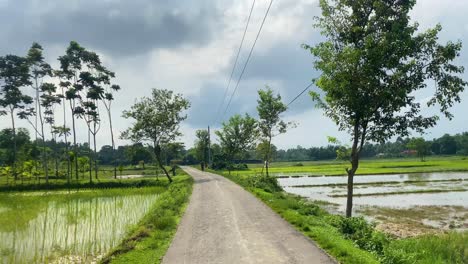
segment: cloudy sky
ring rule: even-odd
[[[24,55],[34,40],[44,46],[47,61],[58,68],[57,57],[63,54],[70,40],[76,40],[83,46],[100,54],[105,65],[116,73],[116,81],[123,89],[117,94],[114,106],[114,122],[117,135],[128,126],[130,122],[120,117],[122,110],[127,109],[137,98],[149,95],[152,88],[165,88],[184,94],[191,102],[192,106],[182,127],[184,135],[181,139],[188,147],[194,143],[194,130],[204,128],[208,125],[217,128],[222,115],[217,114],[231,71],[252,1],[248,0],[204,0],[198,1],[180,0],[176,1],[154,0],[66,0],[0,0],[0,55],[11,54]],[[313,57],[299,46],[304,43],[313,44],[320,41],[320,34],[312,25],[314,16],[319,14],[318,0],[275,0],[246,71],[225,118],[233,114],[247,112],[255,115],[257,90],[267,85],[282,95],[285,102],[289,102],[318,74],[312,67]],[[468,68],[468,0],[419,0],[412,14],[413,19],[419,22],[422,30],[441,23],[443,27],[440,41],[462,40],[465,46],[458,63]],[[301,146],[327,145],[326,136],[335,136],[345,142],[349,139],[337,130],[336,126],[314,107],[308,95],[304,93],[285,114],[284,118],[298,123],[298,127],[275,139],[274,144],[282,148]],[[457,133],[468,130],[468,91],[462,95],[462,103],[453,108],[455,118],[451,121],[442,119],[438,126],[427,131],[426,138],[438,137],[445,133]],[[238,76],[268,6],[270,0],[257,0],[234,79]],[[104,119],[98,138],[100,145],[110,144],[107,120]],[[87,137],[85,123],[79,122],[79,137],[83,142]],[[9,120],[5,117],[0,117],[0,128],[9,127]],[[421,101],[429,94],[420,93]],[[129,143],[118,139],[117,144]],[[26,123],[19,124],[27,128]]]

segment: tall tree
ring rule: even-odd
[[[233,160],[237,157],[242,159],[247,152],[255,148],[255,143],[258,137],[257,123],[255,119],[246,114],[243,118],[241,115],[235,115],[231,117],[227,123],[223,122],[221,129],[215,132],[219,139],[221,147],[223,151],[226,155],[231,165],[233,162]],[[230,164],[228,167],[230,172]]]
[[[169,181],[172,182],[172,178],[168,173],[163,164],[161,157],[161,147],[166,144],[172,142],[181,135],[179,128],[181,122],[186,119],[186,115],[182,113],[190,107],[190,103],[179,94],[175,94],[171,91],[162,89],[153,89],[151,97],[144,97],[133,105],[130,110],[123,112],[123,117],[135,120],[132,126],[122,133],[122,138],[131,140],[134,142],[146,142],[151,144],[153,148],[155,156],[159,166],[164,172]]]
[[[463,72],[463,68],[455,65],[451,62],[460,55],[461,42],[449,42],[443,46],[437,42],[440,25],[423,32],[418,31],[418,23],[410,23],[409,11],[415,6],[415,1],[355,0],[321,0],[322,16],[317,19],[316,26],[321,29],[326,40],[314,46],[303,45],[317,58],[313,66],[322,73],[315,83],[323,92],[324,100],[317,93],[310,93],[318,101],[318,105],[325,110],[325,114],[337,124],[340,130],[348,131],[352,138],[350,161],[351,167],[346,169],[348,177],[346,216],[352,216],[353,178],[359,166],[360,154],[366,141],[382,142],[396,135],[406,136],[411,129],[420,132],[436,124],[438,116],[423,116],[420,112],[422,104],[415,99],[414,92],[426,88],[429,83],[435,83],[434,96],[428,101],[428,106],[439,105],[442,113],[451,119],[449,108],[455,103],[460,101],[460,95],[467,83],[457,76]]]
[[[117,164],[115,154],[115,145],[113,129],[112,120],[111,108],[114,97],[113,93],[119,91],[121,86],[113,84],[115,85],[108,85],[106,86],[107,88],[104,94],[103,101],[103,103],[107,112],[109,123],[110,132],[111,138],[113,159],[114,173],[114,178],[117,178]]]
[[[46,148],[44,128],[44,119],[43,117],[41,97],[44,91],[42,88],[43,84],[43,79],[48,76],[51,77],[53,72],[51,67],[45,60],[43,56],[43,50],[42,46],[35,42],[34,42],[28,52],[27,57],[30,64],[30,71],[31,85],[35,93],[35,107],[34,111],[35,121],[34,123],[27,119],[34,129],[36,136],[36,142],[39,136],[41,137],[42,145],[42,154],[43,166],[46,178],[46,182],[48,183],[49,176],[48,167],[47,148]],[[25,118],[33,114],[32,112],[24,114]]]
[[[77,100],[80,98],[80,92],[83,88],[79,81],[79,76],[80,72],[83,67],[82,54],[86,50],[76,42],[72,41],[68,47],[67,47],[65,55],[59,57],[58,59],[60,63],[60,70],[57,71],[57,75],[60,79],[60,86],[65,99],[69,102],[69,106],[71,113],[73,141],[73,153],[75,165],[75,176],[78,181],[78,161],[77,157],[79,156],[76,134],[76,117],[77,115],[76,110],[78,106]],[[64,111],[64,127],[66,127],[66,116]]]
[[[105,90],[104,85],[110,85],[110,79],[114,77],[114,73],[110,71],[103,66],[99,56],[94,52],[89,51],[82,47],[77,43],[72,41],[66,51],[66,54],[58,58],[62,67],[58,75],[62,78],[61,86],[67,89],[66,96],[70,103],[70,107],[72,114],[72,124],[73,132],[75,157],[77,152],[76,141],[76,133],[75,120],[74,116],[78,116],[85,119],[88,130],[93,136],[94,148],[94,154],[90,156],[90,160],[94,160],[95,177],[98,178],[96,139],[96,135],[100,128],[99,103],[104,97]],[[75,167],[77,171],[77,161],[75,158]]]
[[[196,158],[201,162],[202,170],[204,170],[209,162],[208,160],[209,146],[209,137],[208,130],[197,130],[196,133],[195,149],[196,151]]]
[[[11,119],[13,138],[13,161],[12,171],[16,181],[17,177],[17,172],[16,168],[17,156],[16,135],[15,118],[18,113],[17,110],[23,110],[34,100],[29,96],[22,93],[21,88],[25,86],[29,86],[31,83],[29,77],[29,64],[28,59],[14,55],[7,55],[0,58],[0,115],[4,115],[9,114]]]
[[[32,115],[36,116],[37,114],[34,109],[30,108],[23,110],[21,110],[18,114],[22,119],[26,119],[36,131],[36,136],[41,136],[42,146],[42,152],[43,162],[46,180],[46,184],[49,182],[48,161],[48,149],[46,145],[46,140],[44,128],[44,124],[49,124],[51,128],[51,133],[53,137],[53,141],[55,146],[56,139],[52,128],[55,124],[54,109],[54,105],[60,104],[61,100],[59,96],[55,94],[56,90],[56,86],[54,84],[45,82],[40,85],[38,94],[40,94],[39,103],[36,109],[40,111],[39,115],[39,127],[29,119]],[[53,153],[55,160],[57,159],[56,155],[58,151],[54,151]],[[57,166],[55,171],[57,177],[58,171]]]
[[[281,97],[279,94],[274,97],[273,92],[268,86],[265,90],[258,90],[259,99],[257,100],[258,104],[257,109],[259,117],[258,125],[260,133],[261,140],[267,142],[265,159],[264,161],[265,163],[266,175],[269,176],[269,162],[271,155],[271,146],[273,137],[274,137],[280,134],[286,133],[289,124],[285,122],[281,119],[280,115],[287,110],[287,106],[281,101]]]

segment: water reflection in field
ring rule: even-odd
[[[19,200],[15,202],[14,196],[0,196],[5,200],[0,203],[0,226],[0,258],[3,263],[45,263],[56,262],[65,263],[72,262],[87,263],[95,261],[100,255],[104,254],[111,248],[118,244],[131,224],[136,224],[148,210],[157,197],[157,194],[134,195],[103,197],[93,197],[81,198],[75,195],[70,199],[62,198],[67,194],[62,194],[54,197],[35,196],[18,196]]]

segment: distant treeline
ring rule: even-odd
[[[295,161],[318,160],[327,160],[336,158],[336,151],[342,147],[337,145],[330,145],[325,147],[316,147],[306,148],[299,146],[298,147],[285,150],[278,150],[275,156],[277,161]],[[429,155],[468,155],[468,132],[464,132],[464,133],[453,135],[446,134],[439,138],[428,141],[426,141],[429,146],[430,151]],[[382,157],[404,157],[410,155],[416,155],[408,150],[410,150],[408,144],[412,138],[398,138],[393,142],[389,142],[382,144],[367,144],[365,145],[361,154],[363,158]]]
[[[154,153],[151,147],[140,144],[134,144],[132,145],[117,146],[115,155],[112,154],[112,147],[108,145],[103,146],[97,154],[99,163],[103,165],[137,165],[142,163],[149,164],[154,162]],[[328,160],[335,159],[337,155],[336,151],[343,147],[338,145],[330,145],[322,147],[315,147],[305,148],[301,146],[284,150],[272,146],[272,161],[297,161],[320,160]],[[426,142],[430,147],[430,155],[468,155],[468,132],[454,135],[445,134],[441,137]],[[362,157],[366,158],[381,157],[404,157],[415,154],[409,151],[409,143],[412,138],[398,138],[393,142],[389,142],[382,144],[366,144],[362,153]],[[200,163],[195,148],[186,149],[182,143],[173,143],[167,145],[163,151],[162,157],[165,163],[169,165],[173,162],[181,164],[196,164]],[[18,161],[38,160],[40,154],[41,141],[32,140],[28,130],[20,128],[17,132]],[[4,129],[0,131],[0,166],[10,165],[13,161],[12,150],[13,144],[12,140],[11,129]],[[61,142],[46,141],[46,145],[53,157],[59,160],[62,164],[66,162],[65,157],[65,143]],[[249,163],[262,160],[261,155],[258,151],[252,151],[244,154],[245,159],[237,162],[242,163]],[[211,154],[215,159],[221,152],[219,144],[213,144],[211,148]],[[78,144],[79,152],[85,155],[91,151],[88,144]]]

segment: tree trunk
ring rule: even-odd
[[[353,179],[356,172],[359,166],[359,154],[364,142],[365,129],[362,133],[361,147],[358,151],[359,137],[360,139],[359,130],[359,126],[357,121],[354,127],[353,143],[351,151],[351,169],[346,169],[348,175],[347,192],[346,216],[347,217],[352,217],[353,197]]]
[[[90,183],[92,183],[92,152],[91,145],[90,132],[88,129],[88,150],[89,166],[89,175]]]
[[[13,174],[15,181],[17,180],[16,161],[16,154],[17,150],[16,135],[15,125],[14,114],[14,110],[12,109],[10,109],[10,113],[12,122],[13,143],[13,164],[12,168],[13,170]]]
[[[94,131],[93,135],[94,151],[94,158],[95,174],[95,178],[98,179],[98,166],[97,155],[96,138],[96,125],[94,122]]]
[[[62,98],[63,110],[63,129],[65,145],[65,156],[67,160],[67,183],[69,184],[71,180],[72,175],[71,174],[71,166],[69,154],[68,141],[67,137],[66,124],[66,104],[64,90],[62,87],[62,92],[63,100]]]
[[[75,172],[76,180],[78,180],[78,151],[76,139],[76,131],[74,113],[74,101],[72,106],[72,101],[70,101],[70,105],[72,114],[72,126],[73,134],[74,150],[74,154]]]
[[[170,183],[174,182],[173,181],[169,174],[165,168],[161,160],[160,153],[161,155],[161,151],[160,146],[154,146],[154,150],[155,156],[159,166],[164,172]]]
[[[44,128],[44,123],[42,117],[41,108],[39,103],[37,110],[38,109],[39,114],[38,112],[41,128],[42,145],[43,149],[43,164],[46,180],[46,184],[50,183],[49,182],[48,165],[47,147],[46,146]]]
[[[115,144],[113,131],[112,118],[110,110],[110,105],[108,111],[108,116],[109,120],[110,130],[112,146],[112,156],[114,168],[114,179],[118,178],[117,177],[117,167],[115,151]]]
[[[270,136],[269,136],[267,152],[265,164],[266,174],[267,177],[269,177],[269,164],[271,148],[271,139],[272,141],[271,130],[270,132]]]

